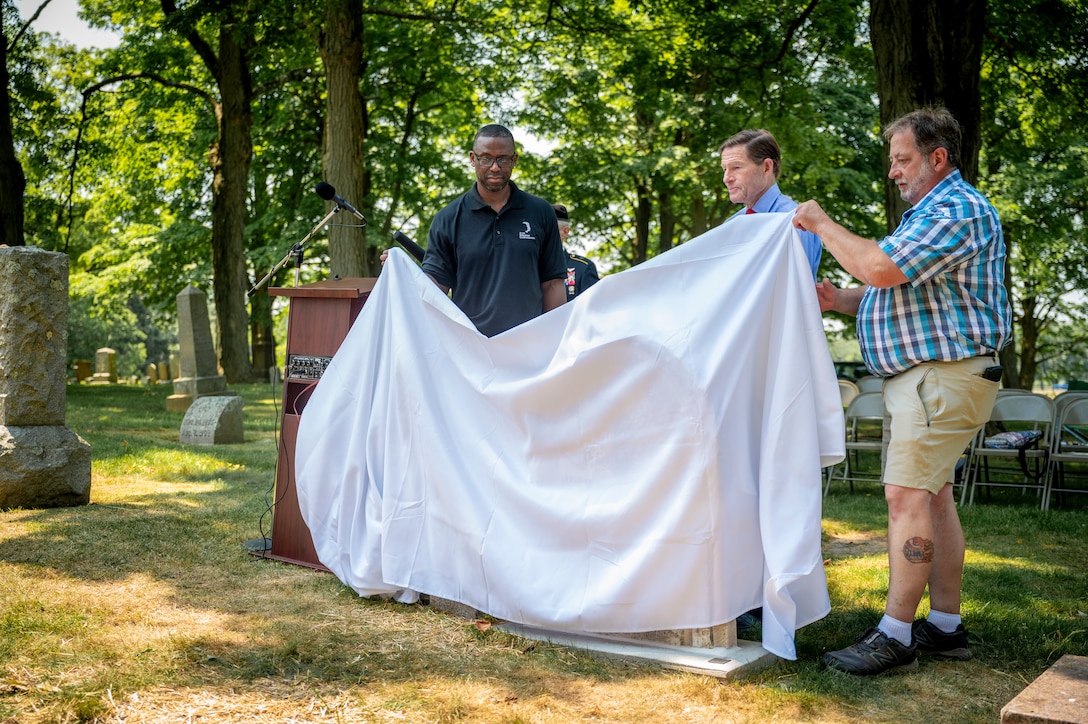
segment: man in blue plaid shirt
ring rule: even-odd
[[[962,661],[971,657],[960,608],[965,542],[951,488],[955,465],[972,438],[990,416],[1001,376],[995,355],[1010,339],[1011,313],[1004,284],[1005,246],[997,212],[984,196],[962,178],[959,170],[960,126],[946,109],[927,108],[909,114],[890,124],[883,134],[890,144],[891,177],[911,206],[896,231],[879,242],[859,237],[832,220],[814,200],[801,204],[795,212],[794,226],[816,233],[843,268],[864,284],[840,290],[825,279],[816,286],[822,310],[856,315],[861,352],[870,371],[884,378],[884,489],[889,511],[889,587],[884,617],[849,647],[823,655],[823,665],[852,674],[871,675],[916,670],[919,652]],[[928,585],[931,611],[926,619],[913,620]]]

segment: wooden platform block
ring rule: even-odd
[[[610,635],[552,631],[503,622],[498,629],[523,637],[583,650],[590,654],[617,661],[654,663],[667,668],[730,680],[742,679],[777,662],[779,658],[765,650],[759,643],[737,639],[734,646],[708,648],[686,645],[675,645],[644,639],[637,639],[618,634]],[[731,622],[725,627],[735,627],[735,622]]]
[[[1042,674],[1011,701],[1002,708],[1000,724],[1088,724],[1088,657],[1069,655],[1064,655],[1050,668]]]
[[[560,632],[500,621],[495,626],[500,630],[525,638],[580,649],[594,655],[613,660],[655,663],[664,667],[727,679],[738,679],[767,667],[778,659],[755,642],[738,640],[735,620],[710,628],[670,630],[628,634],[595,634]],[[463,618],[471,619],[486,615],[470,606],[431,595],[428,603],[434,609]]]

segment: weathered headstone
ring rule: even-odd
[[[164,360],[157,365],[158,376],[157,379],[161,382],[167,382],[171,381],[170,367],[168,362]]]
[[[34,247],[0,247],[0,508],[36,508],[81,505],[89,502],[91,463],[90,445],[65,426],[68,295],[68,256]]]
[[[243,397],[236,395],[199,396],[188,408],[182,422],[180,432],[180,443],[208,445],[240,443],[244,442],[242,410],[244,405]]]
[[[151,363],[145,368],[146,376],[148,384],[155,384],[158,379],[159,374],[157,365],[155,363]]]
[[[91,377],[92,373],[91,362],[88,360],[75,360],[72,365],[76,381],[81,383]]]
[[[95,371],[90,381],[91,384],[115,384],[118,380],[116,372],[116,351],[110,348],[101,348],[96,351],[95,362]]]
[[[172,380],[179,378],[180,358],[178,354],[171,354],[169,360],[169,379]]]
[[[219,374],[215,348],[208,315],[206,294],[190,284],[177,295],[179,353],[179,375],[173,382],[175,393],[167,398],[167,409],[175,411],[186,410],[197,398],[208,395],[228,394],[225,377]]]

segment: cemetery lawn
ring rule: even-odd
[[[798,655],[737,683],[643,665],[597,660],[590,655],[505,634],[484,621],[469,621],[423,607],[360,598],[329,574],[253,557],[242,544],[271,533],[279,391],[268,385],[233,385],[244,397],[245,443],[202,448],[178,443],[182,413],[165,411],[171,386],[69,386],[67,425],[93,446],[91,505],[76,508],[0,511],[0,724],[51,722],[640,722],[996,722],[1002,706],[1063,654],[1088,654],[1088,496],[1072,496],[1047,514],[1039,511],[1034,497],[1007,490],[961,512],[969,546],[963,608],[976,658],[965,663],[924,660],[916,674],[864,680],[820,669],[820,654],[846,645],[880,617],[886,587],[885,505],[878,485],[837,486],[824,505],[824,553],[833,607],[830,616],[799,630]]]

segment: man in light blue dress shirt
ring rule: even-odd
[[[781,152],[775,137],[764,129],[746,129],[725,140],[719,148],[724,182],[732,202],[745,205],[743,209],[727,219],[726,224],[744,214],[779,212],[793,212],[798,204],[781,192],[777,184],[781,163]],[[814,281],[818,282],[818,267],[822,251],[822,241],[811,231],[797,230],[810,266]],[[737,618],[737,628],[742,631],[757,625],[761,619],[761,609],[753,609]]]
[[[727,222],[741,215],[755,213],[792,212],[798,204],[781,192],[777,184],[781,163],[781,151],[775,138],[770,132],[760,129],[749,129],[740,132],[726,140],[719,148],[724,182],[732,202],[745,205],[744,209],[733,215]],[[822,249],[821,240],[811,231],[798,230],[799,235],[815,281],[820,281],[817,275]]]

